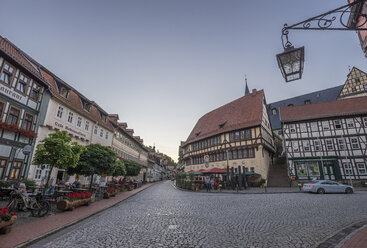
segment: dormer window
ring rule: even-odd
[[[82,108],[88,112],[90,112],[90,110],[91,104],[85,100],[81,98],[81,100]]]
[[[201,132],[198,132],[194,135],[196,135],[197,138],[199,136]]]
[[[60,95],[66,98],[68,98],[69,93],[69,89],[65,88],[66,87],[61,87],[60,91]]]
[[[100,117],[105,123],[107,120],[107,115],[102,112],[103,111],[99,111],[100,115]]]
[[[311,100],[305,100],[304,103],[305,105],[310,104],[311,104]]]
[[[295,106],[292,104],[288,104],[288,107]]]
[[[3,66],[1,71],[0,80],[1,81],[6,84],[9,85],[11,85],[11,81],[13,77],[14,71],[14,67],[9,64],[10,63],[4,62]]]
[[[277,110],[278,109],[274,108],[272,110],[272,115],[276,115],[277,114]]]

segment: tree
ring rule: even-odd
[[[126,169],[125,165],[123,161],[117,159],[115,163],[114,168],[112,175],[113,177],[124,176],[126,175]]]
[[[127,171],[126,176],[135,176],[139,175],[141,169],[141,165],[138,163],[134,161],[130,160],[125,160],[126,171],[126,173]]]
[[[33,163],[36,165],[43,165],[41,166],[50,165],[50,171],[48,175],[44,191],[48,186],[49,181],[52,171],[54,167],[61,169],[65,169],[72,168],[76,167],[80,158],[81,153],[84,151],[84,147],[80,145],[75,142],[71,142],[72,140],[65,130],[60,132],[51,133],[43,140],[37,146]]]
[[[100,175],[105,174],[112,175],[116,159],[116,155],[114,151],[109,147],[98,144],[91,144],[86,146],[86,150],[80,155],[80,159],[77,167],[68,169],[68,173],[72,175],[73,174],[79,174],[85,176],[91,176],[90,187],[89,189],[91,189],[93,178],[95,174]]]

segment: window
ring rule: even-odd
[[[334,148],[333,143],[331,139],[327,139],[326,142],[326,150],[334,150]]]
[[[294,152],[298,152],[299,151],[298,142],[296,141],[294,142],[292,142],[293,150]]]
[[[283,131],[281,130],[279,130],[278,133],[278,135],[283,135]]]
[[[254,167],[250,167],[250,171],[253,172],[254,172]]]
[[[29,114],[30,113],[25,113],[22,125],[22,129],[27,130],[31,130],[33,122],[33,117],[34,119],[33,115]]]
[[[77,127],[81,128],[82,124],[82,119],[83,118],[79,117],[77,119]]]
[[[349,139],[351,140],[351,145],[353,149],[359,149],[360,146],[359,145],[358,138],[353,138]]]
[[[20,75],[17,83],[15,89],[21,93],[24,94],[26,93],[26,90],[29,82],[29,78],[25,76],[25,75],[21,73]]]
[[[33,82],[33,85],[31,90],[30,95],[29,97],[34,100],[37,101],[39,97],[41,91],[41,87],[35,82]]]
[[[340,120],[334,120],[334,123],[335,129],[341,129],[342,128]]]
[[[307,132],[307,127],[305,123],[301,123],[300,126],[301,133],[302,132]]]
[[[309,141],[303,141],[303,145],[304,151],[310,151],[310,146]]]
[[[17,125],[18,123],[20,112],[21,111],[13,107],[10,107],[10,108],[7,119],[7,123],[11,125]]]
[[[235,141],[238,141],[240,138],[240,133],[241,132],[237,131],[235,133]]]
[[[1,71],[0,80],[1,81],[8,85],[11,85],[11,81],[13,77],[14,69],[14,67],[9,64],[10,63],[4,62],[3,67]]]
[[[103,129],[101,129],[100,132],[100,137],[103,137]]]
[[[320,141],[319,140],[315,140],[314,143],[315,151],[320,151],[321,150]]]
[[[330,130],[329,123],[328,121],[322,121],[322,126],[323,130]]]
[[[73,124],[73,118],[74,116],[72,112],[69,112],[68,119],[67,121],[71,124]]]
[[[367,117],[364,117],[363,119],[364,127],[367,127]]]
[[[246,139],[248,139],[246,140],[251,139],[251,129],[247,129],[246,131],[245,129],[246,135]]]
[[[288,107],[294,106],[294,104],[288,104]]]
[[[232,131],[230,134],[230,141],[234,141],[234,133]]]
[[[249,158],[254,158],[255,156],[253,147],[252,149],[251,147],[248,151]]]
[[[42,170],[41,165],[37,165],[35,171],[34,179],[37,180],[41,180]]]
[[[44,179],[48,178],[48,176],[50,172],[50,167],[48,164],[45,168],[44,178],[46,178]]]
[[[305,105],[310,104],[311,104],[311,100],[305,100],[304,103]]]
[[[247,149],[243,149],[243,158],[248,158],[248,150]]]
[[[88,131],[89,131],[89,127],[90,125],[89,121],[86,121],[85,124],[85,130]]]
[[[354,127],[354,123],[353,119],[349,118],[351,119],[346,119],[347,127],[349,128],[353,128]]]
[[[238,159],[242,159],[242,150],[238,150]]]
[[[231,160],[232,158],[232,151],[229,151],[228,154],[228,159]]]
[[[367,84],[365,85],[364,86],[364,90],[367,90]]]
[[[0,158],[0,179],[3,179],[5,175],[6,168],[8,163],[7,159]]]
[[[356,92],[356,90],[357,92],[356,87],[352,87],[352,92]]]
[[[353,175],[352,166],[350,162],[345,162],[347,163],[343,163],[344,171],[345,171],[345,175]]]
[[[290,133],[295,133],[296,132],[295,125],[293,124],[291,124],[289,125]]]
[[[316,132],[314,131],[318,131],[318,127],[317,122],[312,122],[311,125],[311,131]]]
[[[105,138],[108,139],[109,135],[109,132],[106,132]]]
[[[345,148],[345,143],[344,138],[339,138],[338,140],[338,144],[339,150],[345,150],[346,146]]]
[[[98,131],[98,127],[96,126],[95,125],[94,131],[94,135],[97,135]]]
[[[357,167],[359,175],[367,175],[367,172],[365,163],[357,163]]]
[[[233,150],[233,159],[237,159],[237,150]]]
[[[61,106],[58,107],[57,116],[58,118],[62,119],[64,108]]]
[[[275,115],[277,114],[277,109],[275,108],[272,109],[272,114]]]
[[[9,179],[17,179],[21,176],[21,172],[23,165],[23,161],[15,160],[14,162],[13,160],[11,171],[10,169]]]

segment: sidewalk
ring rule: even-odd
[[[353,235],[341,246],[338,247],[347,248],[365,248],[367,245],[367,226],[365,226],[361,228]]]
[[[245,190],[239,190],[238,192],[235,190],[230,190],[224,189],[220,192],[216,190],[217,191],[214,191],[206,192],[206,189],[202,189],[198,191],[193,191],[180,188],[175,185],[175,182],[171,184],[177,189],[196,193],[217,193],[238,194],[267,194],[288,193],[302,193],[298,187],[269,187],[265,188],[257,187],[249,187]],[[360,187],[356,188],[355,189],[356,192],[363,191],[367,191],[367,188],[358,188]]]
[[[146,184],[139,188],[134,190],[121,193],[114,197],[96,202],[90,205],[77,208],[72,211],[66,211],[55,215],[40,219],[36,221],[18,226],[12,228],[11,232],[5,235],[0,235],[0,248],[21,247],[41,238],[63,229],[91,216],[109,208],[126,199],[140,192],[153,185],[151,182],[150,184]]]

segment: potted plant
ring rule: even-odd
[[[57,203],[57,208],[64,211],[69,209],[72,210],[76,207],[83,205],[89,205],[89,204],[92,200],[92,193],[85,192],[79,193],[74,192],[67,195],[63,195],[62,198],[64,198]]]
[[[0,233],[3,234],[9,233],[11,229],[10,228],[11,225],[16,222],[17,218],[17,214],[13,212],[8,213],[8,207],[4,207],[6,208],[0,208]]]

